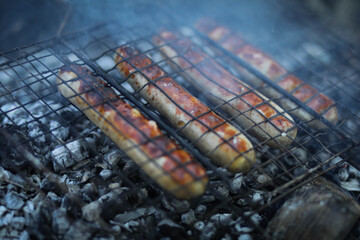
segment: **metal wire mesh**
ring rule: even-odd
[[[162,26],[158,26],[158,20],[125,27],[117,22],[104,24],[59,38],[16,49],[2,54],[5,59],[1,64],[0,100],[1,126],[4,130],[11,124],[27,131],[35,150],[34,156],[44,156],[43,163],[51,173],[49,161],[53,150],[62,146],[72,155],[68,144],[78,140],[84,144],[91,154],[86,162],[78,163],[77,169],[92,162],[103,160],[105,153],[97,150],[91,142],[91,136],[102,134],[86,118],[57,92],[55,81],[62,65],[68,66],[72,63],[87,67],[92,70],[93,74],[104,80],[123,98],[148,118],[156,121],[163,132],[171,136],[198,161],[206,167],[210,181],[206,195],[213,194],[217,197],[216,203],[204,214],[204,218],[218,212],[229,212],[242,217],[257,230],[260,235],[266,236],[261,225],[257,224],[256,217],[293,190],[315,178],[334,169],[346,161],[350,161],[357,167],[354,157],[358,144],[359,122],[358,85],[354,80],[359,73],[358,59],[359,53],[350,47],[344,49],[342,41],[325,32],[320,27],[306,28],[306,42],[326,46],[329,60],[306,54],[306,61],[298,60],[298,55],[288,49],[303,51],[303,45],[293,37],[284,37],[277,44],[267,45],[262,44],[266,39],[258,41],[256,37],[249,35],[249,41],[264,47],[270,53],[275,52],[286,56],[278,59],[289,66],[288,61],[292,61],[294,68],[290,70],[299,74],[335,100],[342,120],[336,125],[329,125],[325,131],[316,131],[302,122],[296,121],[295,125],[298,130],[298,135],[290,146],[282,150],[272,148],[248,134],[234,122],[234,118],[226,114],[220,106],[206,99],[206,93],[193,88],[189,83],[182,78],[183,68],[170,68],[168,62],[173,60],[161,55],[160,47],[155,45],[152,39],[162,27],[178,33],[184,38],[193,40],[201,50],[207,50],[209,40],[189,25],[186,29],[191,29],[191,35],[183,35],[184,26],[165,13],[161,17]],[[216,166],[202,153],[194,147],[195,140],[185,139],[181,129],[176,129],[135,91],[117,71],[113,59],[116,49],[121,46],[134,46],[146,55],[167,72],[167,76],[172,78],[195,96],[201,99],[213,111],[235,126],[250,139],[256,152],[256,163],[248,173],[232,174]],[[108,167],[113,170],[126,189],[124,199],[136,193],[144,186],[150,191],[150,200],[146,204],[151,205],[159,202],[163,194],[168,197],[167,193],[159,190],[149,178],[137,175],[140,168],[133,168],[124,173],[120,166],[108,163]],[[234,56],[218,48],[211,58],[222,64]],[[285,92],[277,88],[285,97],[291,97],[300,107],[309,110],[306,106]],[[238,178],[243,178],[243,186],[233,186]],[[259,74],[266,84],[276,88],[272,82]],[[257,199],[253,196],[260,192],[265,195],[266,199]],[[219,189],[225,183],[228,193],[224,195]],[[65,128],[70,133],[65,137],[61,135]],[[106,140],[110,149],[114,149],[115,145]],[[197,205],[201,199],[195,199],[191,204]],[[145,75],[144,70],[135,68],[137,72]],[[14,58],[8,57],[15,53],[21,57]],[[56,120],[61,125],[53,125],[51,120]],[[122,153],[124,160],[128,158]],[[131,62],[131,58],[124,61]],[[320,118],[316,113],[311,113]],[[228,70],[233,71],[225,65]]]

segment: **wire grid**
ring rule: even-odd
[[[153,44],[152,38],[160,28],[154,23],[148,23],[139,27],[139,25],[123,28],[116,24],[110,23],[79,32],[63,38],[36,44],[14,50],[24,57],[0,63],[3,80],[0,84],[1,98],[0,104],[3,106],[9,102],[16,104],[5,111],[1,108],[2,120],[7,119],[14,125],[21,127],[33,122],[40,124],[46,130],[33,139],[49,136],[56,144],[64,146],[75,139],[82,139],[98,129],[92,125],[90,129],[84,131],[71,124],[79,119],[84,118],[83,114],[76,110],[57,92],[55,80],[61,66],[68,65],[69,61],[83,66],[87,66],[103,79],[113,86],[125,99],[141,111],[145,116],[156,121],[163,130],[175,139],[209,170],[210,183],[208,189],[214,192],[220,180],[226,184],[231,185],[232,174],[223,171],[215,166],[193,146],[193,142],[185,139],[181,133],[181,129],[176,130],[152,107],[141,99],[137,93],[133,91],[116,70],[112,59],[118,46],[129,45],[134,46],[151,57],[156,65],[158,64],[167,71],[169,76],[174,79],[195,95],[200,94],[200,98],[213,110],[229,122],[235,125],[230,117],[220,110],[220,106],[214,105],[196,90],[189,87],[180,75],[184,69],[174,70],[167,65],[168,60],[160,56],[159,48]],[[252,142],[256,151],[257,161],[253,169],[243,176],[248,182],[247,187],[238,191],[231,200],[222,201],[213,209],[229,209],[235,214],[243,216],[251,223],[251,216],[246,215],[247,208],[240,207],[233,203],[238,199],[246,199],[251,209],[260,212],[294,189],[316,177],[338,166],[348,159],[342,155],[348,152],[354,145],[330,129],[324,132],[317,132],[300,123],[295,123],[298,130],[298,135],[291,146],[283,151],[270,148],[249,135],[244,133]],[[116,172],[131,190],[128,192],[135,192],[139,189],[139,185],[148,184],[135,182],[123,174],[118,168],[114,167]],[[255,202],[251,199],[251,195],[257,191],[268,192],[272,200],[263,204]],[[73,139],[63,140],[54,135],[53,131],[64,126],[70,127]],[[38,102],[50,111],[43,115],[35,115],[33,109],[27,109],[33,102]],[[11,113],[18,109],[23,109],[31,118],[29,119],[15,120]],[[42,123],[50,117],[58,120],[63,125],[54,128]],[[63,111],[72,108],[76,115],[64,119]],[[307,156],[306,160],[300,158],[295,153],[300,149]],[[340,105],[358,119],[358,112]],[[167,24],[166,28],[178,32],[179,27]],[[100,156],[104,154],[88,146],[95,156]],[[160,200],[160,195],[151,200],[148,204],[154,204]],[[258,230],[264,235],[262,228],[255,224]],[[337,127],[341,127],[345,123],[341,122]],[[261,180],[260,175],[266,178]],[[324,65],[325,70],[329,69]],[[12,53],[8,52],[6,56]]]

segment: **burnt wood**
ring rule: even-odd
[[[272,236],[272,239],[286,239],[301,240],[306,239],[329,240],[333,239],[335,240],[344,239],[353,227],[360,215],[360,207],[356,201],[346,192],[324,178],[319,178],[302,187],[294,192],[291,198],[286,201],[277,212],[275,216],[270,222],[267,228],[267,232]]]

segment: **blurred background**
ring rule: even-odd
[[[0,27],[1,31],[0,40],[0,52],[20,46],[48,39],[67,32],[118,19],[126,19],[126,15],[133,13],[140,18],[142,14],[149,14],[147,6],[150,1],[111,1],[107,0],[97,1],[83,0],[79,1],[63,0],[30,0],[8,1],[1,0],[0,5]],[[259,21],[258,28],[271,28],[274,32],[283,25],[281,15],[287,12],[287,9],[305,9],[314,14],[327,27],[348,41],[358,46],[360,35],[359,27],[360,19],[360,1],[352,0],[293,0],[289,1],[279,0],[268,2],[259,0],[251,1],[235,1],[231,0],[221,1],[193,1],[189,0],[183,1],[173,1],[157,0],[151,1],[152,9],[161,8],[167,8],[180,14],[190,21],[194,21],[203,14],[221,16],[231,22],[238,21],[250,24]],[[226,8],[233,10],[235,6],[238,11],[236,15],[228,13]],[[307,18],[301,15],[294,18]],[[157,15],[156,10],[151,14]],[[268,25],[264,26],[265,21]]]

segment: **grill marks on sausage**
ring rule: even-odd
[[[238,102],[235,107],[242,111],[246,108],[247,110],[254,108],[258,111],[261,112],[263,120],[269,119],[274,125],[279,123],[282,125],[276,125],[281,131],[285,131],[295,125],[284,117],[278,115],[277,111],[267,103],[257,94],[251,91],[248,87],[243,84],[225,69],[215,61],[208,57],[204,53],[199,50],[195,50],[194,44],[193,44],[188,40],[181,39],[177,41],[174,40],[176,35],[168,32],[164,32],[160,34],[164,40],[168,42],[168,45],[176,51],[176,52],[181,49],[190,49],[190,51],[184,53],[184,57],[194,66],[194,71],[198,74],[198,70],[202,74],[206,76],[209,82],[219,85],[221,93],[233,97],[234,95],[239,97],[241,101]],[[179,66],[184,68],[187,66]]]
[[[286,74],[286,70],[262,52],[249,45],[246,45],[236,50],[234,50],[234,53],[252,66],[272,80],[274,80],[281,76],[285,75]]]
[[[105,118],[111,123],[123,140],[130,139],[136,143],[149,158],[155,159],[161,157],[166,159],[161,167],[167,172],[180,184],[186,184],[194,181],[194,176],[201,178],[206,176],[205,170],[193,160],[191,156],[185,151],[180,149],[175,142],[162,134],[155,122],[147,119],[137,110],[132,107],[123,100],[103,81],[97,78],[86,68],[74,64],[69,67],[61,68],[60,75],[65,72],[75,72],[80,82],[79,91],[76,96],[78,103],[83,102],[82,97],[88,105],[99,112],[99,119]],[[164,151],[165,149],[171,156],[167,155]]]
[[[236,55],[251,65],[256,69],[272,80],[279,80],[278,85],[288,92],[292,93],[294,97],[305,103],[317,113],[321,114],[325,111],[324,117],[335,117],[332,115],[337,115],[337,111],[335,108],[330,110],[330,107],[335,105],[334,101],[330,99],[313,87],[292,75],[284,76],[288,73],[284,68],[264,53],[244,41],[241,37],[236,34],[228,34],[223,37],[217,36],[213,33],[218,33],[230,32],[227,28],[217,25],[213,20],[205,19],[201,19],[196,25],[198,29],[207,35],[212,39],[217,42],[223,47]],[[295,92],[292,91],[299,87]],[[310,98],[311,100],[307,102]]]
[[[171,78],[169,77],[163,77],[167,74],[161,68],[156,65],[151,65],[152,61],[147,57],[145,55],[133,50],[129,51],[127,47],[122,47],[117,50],[116,62],[120,62],[118,65],[128,78],[131,73],[137,71],[130,64],[134,65],[137,69],[141,69],[142,74],[149,78],[150,80],[147,91],[151,91],[152,88],[159,88],[169,96],[172,96],[169,100],[177,103],[182,109],[176,107],[176,114],[184,114],[191,115],[191,118],[196,118],[203,124],[198,124],[198,126],[202,132],[206,132],[212,129],[218,133],[221,133],[223,139],[228,139],[228,143],[241,152],[249,151],[248,143],[244,139],[236,138],[238,140],[234,140],[238,133],[233,130],[233,128],[220,117],[213,112],[199,100],[188,92]],[[125,61],[121,59],[120,55],[127,59],[131,64],[126,63]],[[178,127],[181,127],[186,123],[182,122],[178,122]],[[196,55],[193,59],[199,59],[200,55]]]

